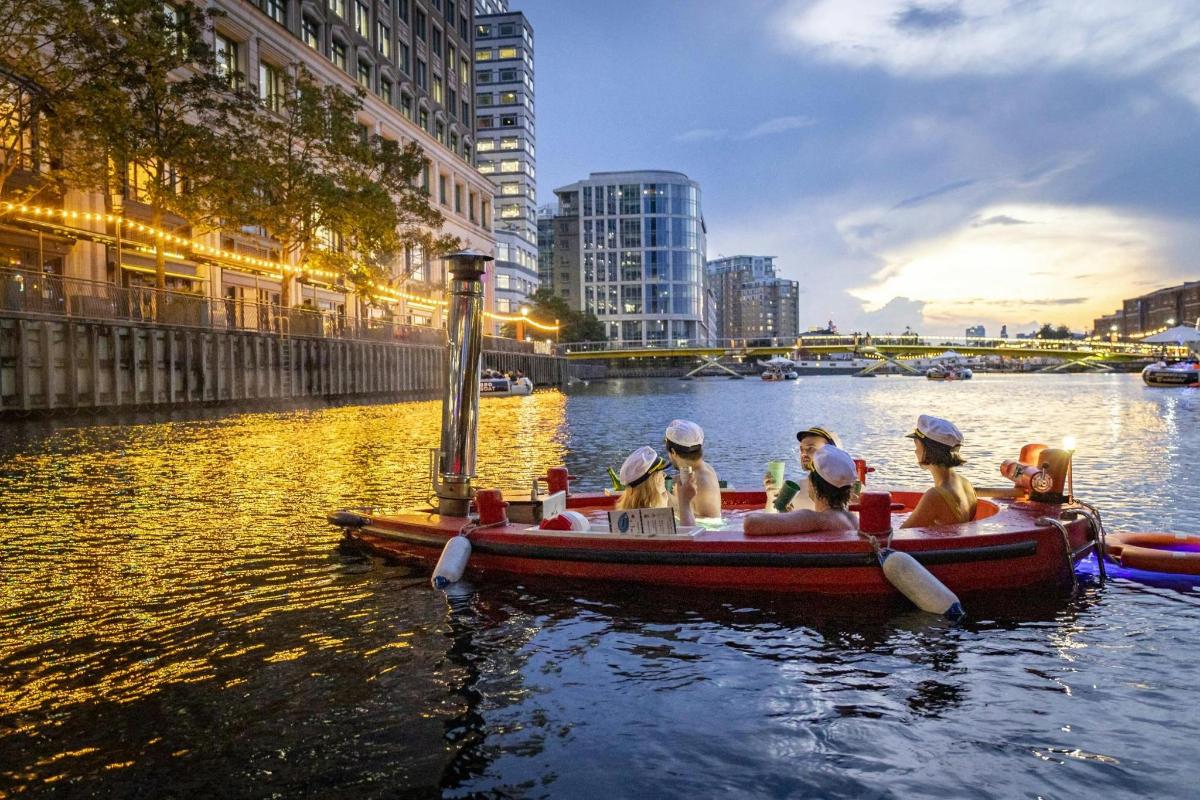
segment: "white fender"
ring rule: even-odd
[[[462,577],[471,553],[471,546],[467,536],[455,535],[448,540],[436,565],[431,580],[432,586],[436,589],[443,589],[447,586],[458,581]]]
[[[883,571],[888,580],[915,605],[923,611],[943,615],[952,620],[961,619],[965,614],[957,596],[950,590],[910,554],[889,549],[881,550],[881,563]]]

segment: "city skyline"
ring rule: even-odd
[[[539,203],[579,175],[601,170],[656,169],[683,171],[704,187],[710,258],[747,252],[774,252],[782,277],[799,280],[801,328],[834,320],[842,329],[901,330],[906,324],[930,333],[953,333],[975,323],[1016,333],[1048,321],[1082,330],[1128,297],[1195,277],[1196,233],[1187,219],[1200,206],[1188,178],[1200,164],[1188,137],[1196,131],[1200,91],[1189,41],[1200,27],[1180,1],[1135,11],[1105,3],[1071,11],[1062,3],[961,2],[953,4],[814,2],[556,4],[541,0],[512,4],[536,22],[540,41]]]

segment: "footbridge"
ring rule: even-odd
[[[559,354],[571,360],[592,360],[690,359],[701,363],[692,373],[709,368],[732,372],[726,364],[779,356],[800,360],[840,354],[874,360],[862,373],[870,373],[888,364],[907,372],[919,372],[905,361],[921,358],[936,358],[951,350],[963,358],[998,357],[1005,359],[1046,359],[1055,360],[1038,371],[1057,371],[1072,367],[1096,371],[1111,371],[1113,362],[1147,361],[1163,357],[1180,357],[1186,354],[1186,348],[1138,343],[1110,342],[1095,340],[1016,339],[908,336],[811,335],[785,339],[731,340],[709,341],[676,340],[631,344],[610,341],[565,343],[558,345]]]

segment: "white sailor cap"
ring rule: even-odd
[[[828,483],[836,487],[842,488],[850,486],[857,480],[857,471],[853,458],[847,453],[834,445],[828,445],[815,452],[812,459],[813,463],[813,470]]]
[[[702,428],[696,423],[687,420],[675,419],[666,428],[665,439],[669,442],[681,448],[695,448],[703,445],[704,435]]]
[[[906,438],[921,439],[928,439],[952,448],[961,445],[963,441],[963,435],[954,424],[946,420],[928,415],[921,415],[918,419],[916,429],[911,433]]]
[[[651,475],[666,468],[667,462],[659,456],[654,449],[648,446],[643,446],[631,453],[623,463],[619,473],[620,481],[627,487],[631,488],[641,484]]]

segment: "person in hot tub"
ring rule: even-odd
[[[958,428],[949,421],[928,415],[920,415],[916,429],[906,437],[914,440],[914,449],[918,464],[930,472],[935,486],[926,492],[901,527],[906,528],[964,523],[974,519],[977,508],[976,492],[968,481],[954,472],[954,468],[965,463],[959,451],[964,438]]]
[[[746,536],[777,535],[826,531],[858,530],[857,516],[848,511],[847,507],[857,474],[854,462],[850,455],[832,444],[828,444],[813,453],[807,489],[814,508],[780,513],[757,512],[749,514],[744,518],[743,529]]]

